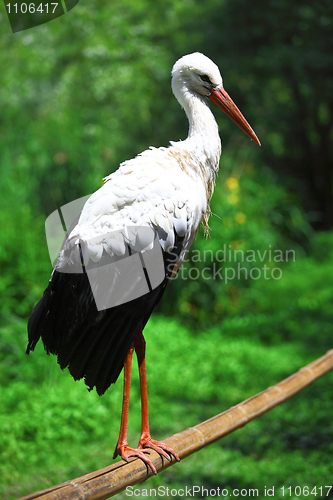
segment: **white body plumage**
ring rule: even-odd
[[[182,251],[175,270],[181,265],[190,246],[203,216],[208,213],[210,200],[221,153],[221,144],[215,119],[208,106],[206,97],[210,93],[200,76],[208,73],[211,84],[218,88],[223,83],[217,66],[201,54],[193,54],[178,60],[173,69],[172,89],[175,95],[187,114],[190,126],[187,140],[172,143],[168,148],[150,148],[136,157],[121,164],[118,170],[105,178],[105,184],[89,198],[84,206],[77,224],[68,236],[59,257],[56,269],[60,271],[69,264],[68,260],[79,254],[74,250],[80,242],[83,252],[83,258],[86,264],[90,259],[97,263],[105,250],[110,256],[125,254],[125,242],[119,239],[119,233],[123,234],[126,242],[136,246],[137,251],[144,251],[147,242],[143,241],[140,250],[140,242],[130,239],[126,233],[126,227],[150,227],[157,232],[160,244],[164,251],[172,250],[176,233],[183,238]],[[197,67],[193,74],[194,62]]]

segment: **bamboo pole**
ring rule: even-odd
[[[170,446],[176,451],[181,459],[186,457],[221,438],[239,428],[288,399],[326,373],[333,368],[333,348],[326,353],[326,354],[275,385],[233,407],[228,410],[209,419],[193,427],[187,429],[164,440]],[[140,459],[132,458],[129,463],[122,461],[91,473],[42,491],[31,494],[17,500],[104,500],[120,492],[128,486],[136,484],[149,478],[153,474]],[[150,458],[158,471],[165,469],[175,463],[175,458],[171,462],[162,459],[155,451],[151,450]]]

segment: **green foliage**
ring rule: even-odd
[[[288,259],[297,259],[305,253],[312,231],[293,195],[285,190],[277,176],[267,168],[257,169],[249,157],[249,152],[244,148],[243,153],[244,157],[239,157],[236,163],[229,153],[223,154],[223,169],[220,173],[211,206],[212,210],[210,221],[210,238],[206,239],[201,233],[188,255],[187,261],[170,287],[162,304],[162,311],[171,314],[180,313],[183,321],[187,321],[192,327],[201,329],[203,324],[215,323],[227,314],[237,314],[247,290],[260,277],[274,282],[280,275],[280,270]]]
[[[333,77],[330,69],[333,62],[333,12],[330,0],[305,0],[291,4],[286,0],[268,0],[263,7],[261,0],[256,0],[249,5],[245,0],[231,0],[226,2],[225,8],[216,10],[209,44],[215,44],[216,49],[222,49],[225,66],[228,70],[228,86],[233,85],[239,94],[241,106],[245,96],[250,96],[247,100],[251,114],[261,126],[257,131],[265,146],[259,153],[264,161],[287,177],[292,176],[295,180],[295,187],[307,211],[311,213],[314,225],[318,228],[331,228],[333,224],[332,138],[333,128]]]
[[[44,227],[44,221],[42,217],[36,218],[33,214],[31,208],[28,204],[21,205],[14,203],[0,203],[0,223],[1,229],[0,252],[0,289],[1,299],[0,314],[14,314],[27,317],[33,306],[42,294],[50,274],[51,267],[46,246]]]

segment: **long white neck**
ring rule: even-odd
[[[213,114],[208,105],[205,97],[190,91],[183,87],[173,84],[173,91],[178,101],[184,109],[189,121],[189,130],[187,139],[177,144],[181,145],[182,149],[198,158],[198,168],[207,170],[206,175],[210,176],[210,174],[218,171],[220,157],[221,155],[221,143],[218,131],[218,127]]]
[[[208,105],[205,97],[192,94],[187,101],[187,107],[183,107],[189,120],[189,130],[186,142],[192,145],[198,153],[203,154],[206,158],[206,163],[216,172],[218,169],[221,152],[221,143],[218,131],[218,127],[213,114]]]
[[[214,117],[206,101],[206,98],[183,87],[173,80],[172,85],[173,91],[178,101],[184,109],[189,121],[189,132],[186,140],[176,143],[171,143],[173,147],[182,152],[185,160],[186,169],[190,175],[195,175],[201,179],[205,187],[207,200],[207,208],[203,218],[203,223],[206,234],[209,234],[208,220],[210,212],[209,204],[213,193],[216,175],[218,171],[221,152],[221,143],[218,131],[218,127]]]

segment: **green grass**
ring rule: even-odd
[[[276,383],[326,352],[331,347],[333,283],[330,237],[317,238],[311,257],[299,259],[283,269],[283,278],[272,285],[267,281],[256,282],[243,294],[238,315],[227,318],[209,329],[195,333],[177,320],[155,315],[146,327],[148,384],[152,436],[160,440],[212,416]],[[120,423],[122,379],[101,398],[94,392],[88,393],[82,382],[74,382],[67,372],[61,372],[54,357],[48,357],[40,345],[30,357],[24,354],[26,339],[26,323],[18,318],[7,317],[5,326],[1,328],[2,343],[0,381],[2,385],[0,416],[0,496],[5,500],[9,500],[101,468],[111,463]],[[137,487],[143,490],[160,486],[176,489],[198,485],[208,488],[257,488],[264,499],[264,488],[275,486],[275,498],[282,498],[280,487],[327,485],[332,484],[332,418],[333,406],[332,395],[333,373],[329,373],[294,397],[253,422]],[[132,445],[137,444],[140,428],[139,389],[135,366],[131,396],[129,440]],[[323,248],[327,248],[325,259],[316,256],[325,254]],[[119,498],[127,498],[124,491]]]

